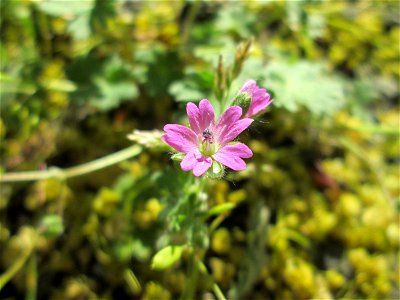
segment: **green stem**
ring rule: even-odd
[[[189,300],[194,299],[196,292],[198,277],[198,273],[196,252],[198,236],[198,226],[202,225],[198,223],[203,221],[201,219],[196,217],[197,212],[201,203],[200,194],[203,193],[206,185],[206,178],[204,177],[195,179],[191,176],[188,182],[191,186],[189,194],[196,196],[194,197],[188,197],[187,200],[188,201],[187,210],[186,214],[188,219],[192,225],[189,231],[188,240],[188,247],[190,250],[189,256],[188,271],[188,275],[185,281],[185,287],[182,294],[181,299],[184,300]]]
[[[183,291],[181,299],[184,300],[190,300],[195,299],[195,297],[197,282],[198,274],[196,264],[196,258],[194,250],[192,250],[190,254],[190,259],[188,267],[188,276],[185,285],[184,291]]]
[[[212,286],[212,290],[213,288],[214,293],[218,300],[226,300],[226,299],[220,288],[217,283],[214,282]]]
[[[55,167],[49,169],[45,171],[38,171],[16,172],[8,173],[0,175],[0,182],[12,182],[33,181],[46,179],[50,178],[55,177],[66,179],[83,175],[105,168],[111,166],[128,159],[136,156],[141,153],[142,148],[138,145],[134,145],[127,148],[90,162],[79,165],[74,167],[63,169]]]
[[[216,218],[215,218],[211,224],[210,223],[209,229],[208,231],[210,235],[218,228],[221,223],[225,220],[226,216],[225,214],[222,214],[220,215]]]
[[[204,264],[204,263],[199,260],[197,260],[196,263],[197,267],[201,273],[202,273],[207,276],[208,280],[210,280],[212,283],[212,288],[214,293],[218,300],[226,300],[226,299],[220,288],[216,282],[214,280],[212,276],[208,273],[207,268]]]

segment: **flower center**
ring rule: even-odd
[[[212,140],[208,139],[203,139],[199,144],[199,152],[205,156],[210,157],[217,152],[217,145]]]
[[[205,156],[210,157],[214,154],[215,154],[217,150],[217,146],[214,140],[212,129],[208,128],[207,128],[202,132],[202,136],[199,140],[199,151]]]

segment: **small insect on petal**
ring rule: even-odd
[[[210,129],[208,128],[206,128],[202,133],[203,137],[207,139],[208,138],[212,136],[212,133]]]

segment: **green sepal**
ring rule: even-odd
[[[248,93],[244,92],[243,92],[238,95],[237,95],[233,101],[232,105],[235,106],[240,106],[242,109],[242,113],[244,116],[247,112],[250,106],[252,99],[252,98]]]
[[[175,161],[180,161],[178,162],[182,161],[186,154],[184,153],[176,153],[172,155],[171,158],[171,159]]]
[[[211,176],[214,178],[222,178],[224,174],[224,166],[220,163],[214,160],[212,165]]]

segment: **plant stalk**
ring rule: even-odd
[[[190,254],[190,259],[188,267],[188,277],[186,281],[184,290],[181,299],[184,300],[190,300],[195,299],[196,287],[197,287],[198,271],[196,264],[196,255],[194,249],[193,249]]]
[[[108,167],[116,164],[123,161],[136,156],[141,153],[142,149],[139,145],[134,145],[127,148],[103,157],[80,165],[64,169],[53,167],[48,170],[42,171],[37,171],[15,172],[7,173],[0,175],[0,182],[18,182],[42,180],[55,177],[67,179],[83,175]]]
[[[202,273],[207,276],[208,280],[210,280],[212,283],[212,288],[215,295],[218,300],[226,300],[226,299],[220,288],[216,282],[214,280],[212,276],[208,273],[207,268],[202,261],[198,260],[197,259],[196,263],[198,270]]]

